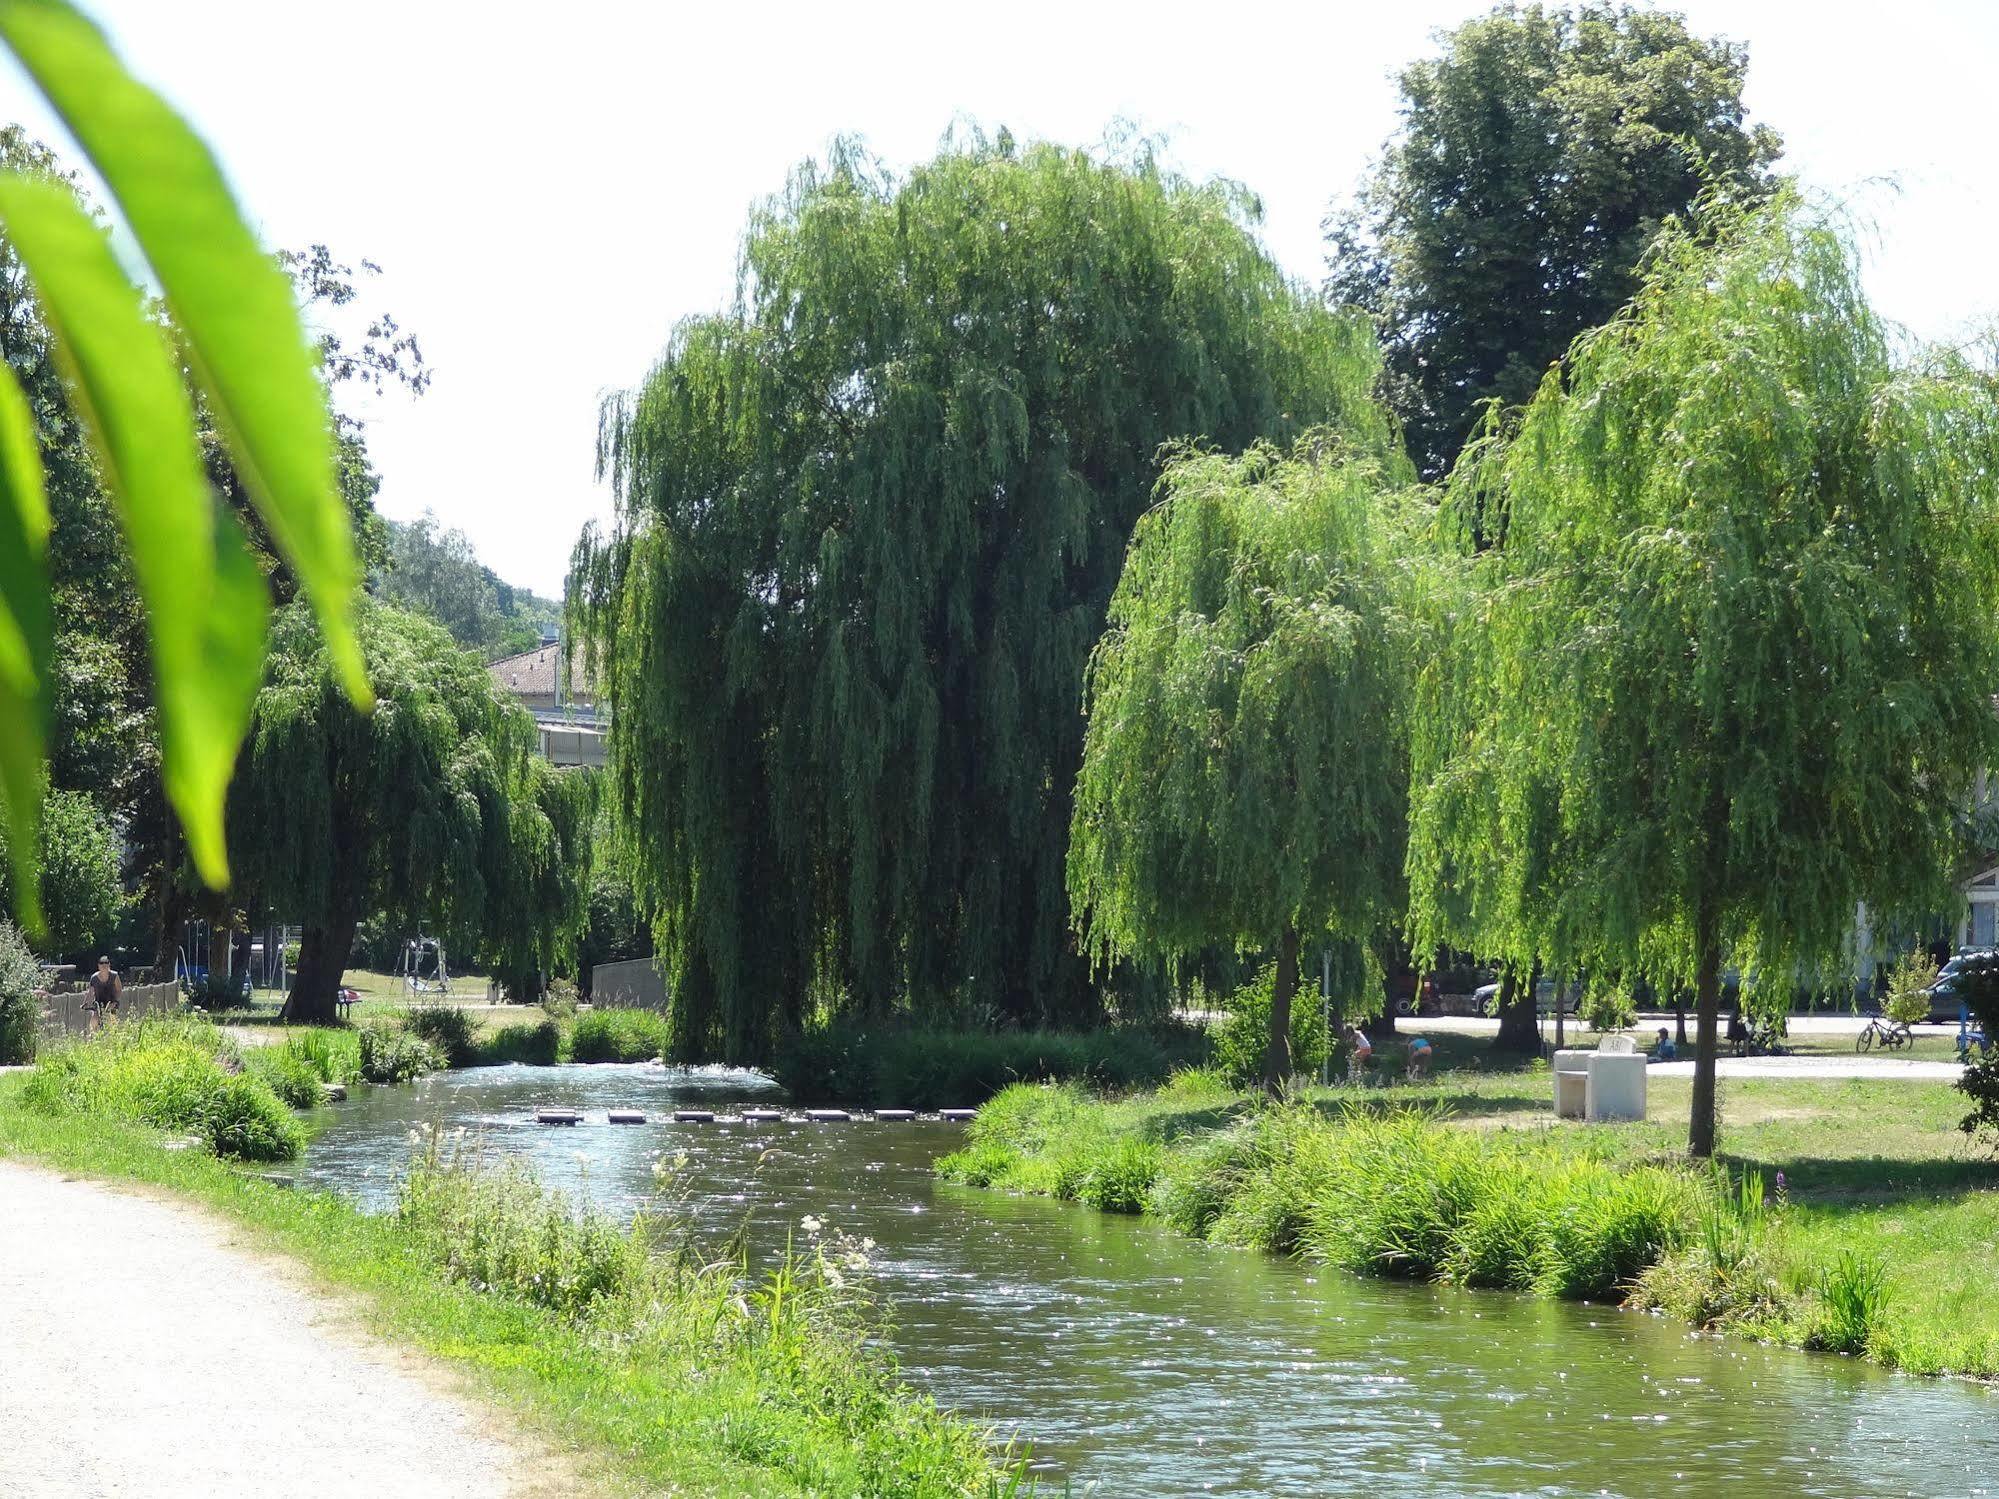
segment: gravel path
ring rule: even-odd
[[[10,1499],[166,1499],[182,1496],[366,1496],[370,1499],[511,1499],[552,1491],[560,1464],[496,1429],[490,1417],[448,1390],[436,1370],[359,1332],[346,1308],[304,1288],[295,1272],[273,1258],[236,1246],[229,1226],[194,1210],[0,1161],[0,1494]]]

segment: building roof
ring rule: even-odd
[[[531,650],[490,662],[488,669],[497,685],[519,696],[555,695],[557,689],[562,646],[548,642]],[[588,703],[594,698],[593,685],[580,659],[572,662],[568,697],[575,702]]]

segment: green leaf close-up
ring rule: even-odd
[[[222,814],[227,783],[255,693],[267,607],[255,570],[231,561],[218,587],[215,503],[195,445],[192,407],[162,332],[145,314],[138,292],[120,270],[107,235],[62,188],[23,177],[0,177],[0,219],[34,280],[70,376],[71,398],[90,431],[132,550],[134,570],[151,623],[168,795],[186,828],[190,854],[203,878],[218,887],[228,878]]]
[[[326,400],[287,278],[244,223],[218,165],[208,148],[157,94],[127,73],[98,27],[62,0],[11,0],[0,4],[0,32],[109,185],[126,222],[156,276],[193,371],[226,434],[233,460],[262,518],[323,619],[347,696],[362,709],[370,704],[367,678],[350,619],[359,570],[347,515],[335,498],[332,433]]]
[[[15,376],[0,364],[0,717],[14,728],[0,739],[0,811],[11,834],[18,914],[31,929],[41,925],[35,875],[35,851],[40,813],[52,632],[48,597],[42,574],[50,522],[31,414]]]

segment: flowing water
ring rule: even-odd
[[[482,1133],[491,1152],[527,1157],[546,1181],[626,1213],[651,1192],[653,1153],[688,1154],[689,1208],[718,1240],[748,1221],[754,1242],[777,1243],[807,1217],[878,1242],[878,1280],[895,1305],[892,1342],[910,1379],[948,1404],[1030,1444],[1037,1469],[1108,1496],[1397,1494],[1726,1494],[1730,1497],[1999,1494],[1999,1394],[1961,1383],[1894,1376],[1852,1361],[1699,1338],[1660,1318],[1513,1296],[1371,1282],[1187,1240],[1147,1221],[937,1183],[927,1166],[961,1138],[961,1126],[937,1124],[608,1126],[606,1108],[641,1107],[656,1121],[676,1107],[728,1108],[772,1099],[756,1075],[722,1070],[575,1066],[485,1069],[437,1076],[409,1088],[358,1089],[311,1147],[302,1176],[381,1208],[390,1204],[412,1127],[435,1123]],[[536,1106],[582,1108],[587,1121],[575,1129],[535,1125]]]

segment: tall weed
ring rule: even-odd
[[[1806,1339],[1807,1347],[1848,1354],[1863,1353],[1888,1304],[1887,1267],[1880,1259],[1848,1249],[1822,1271],[1820,1282],[1821,1305]]]

